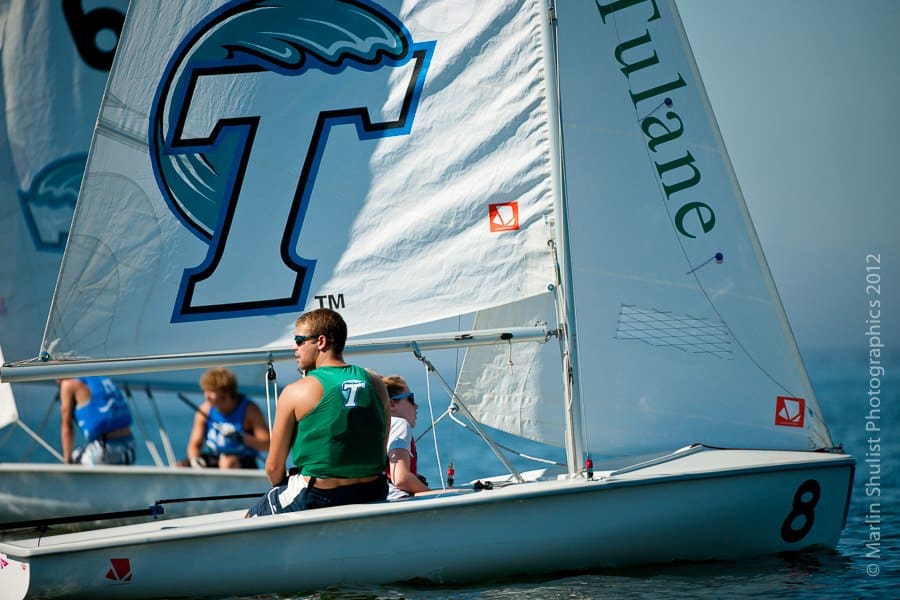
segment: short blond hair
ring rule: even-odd
[[[200,379],[200,387],[205,391],[226,392],[236,396],[238,387],[237,378],[233,371],[227,368],[211,368],[204,372]]]

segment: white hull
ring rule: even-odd
[[[437,582],[459,582],[507,576],[688,560],[728,559],[836,545],[845,520],[854,465],[850,456],[799,452],[710,450],[679,453],[663,463],[587,481],[583,479],[541,481],[475,492],[469,490],[392,503],[349,506],[255,519],[242,519],[242,511],[0,544],[2,598],[152,598],[188,595],[244,595],[268,592],[295,593],[338,585],[387,583],[417,578]],[[804,516],[788,519],[792,512],[810,509],[814,515],[808,527]],[[785,541],[783,528],[795,529],[797,541]],[[802,487],[819,492],[797,494]]]
[[[0,465],[0,523],[4,523],[149,508],[157,500],[266,492],[269,486],[263,470],[226,470],[132,466],[103,466],[85,467],[57,464],[8,463]],[[185,502],[165,504],[163,517],[194,515],[249,506],[254,500],[243,499],[206,502]]]

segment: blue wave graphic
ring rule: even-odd
[[[375,68],[385,60],[398,61],[407,55],[411,41],[402,25],[391,16],[365,3],[352,0],[286,3],[272,0],[230,3],[202,23],[184,42],[169,67],[158,92],[151,123],[151,151],[160,185],[173,210],[198,237],[208,240],[213,237],[222,206],[226,202],[247,136],[246,128],[232,127],[220,132],[210,144],[202,147],[178,148],[171,141],[195,76],[201,72],[275,71],[287,75],[298,75],[313,67],[334,73],[352,64],[359,68]]]
[[[36,248],[42,250],[62,252],[65,246],[80,186],[84,173],[87,157],[87,153],[77,153],[53,161],[36,174],[29,190],[20,190],[19,195],[24,217]]]

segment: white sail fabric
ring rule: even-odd
[[[41,2],[13,0],[0,4],[0,64],[2,117],[0,121],[0,232],[0,340],[7,360],[16,361],[34,357],[38,352],[84,168],[86,156],[118,34],[115,28],[123,22],[127,0],[112,0],[93,10],[82,9],[81,3]]]
[[[560,367],[560,347],[558,339],[554,338],[543,344],[510,344],[506,346],[486,346],[472,347],[467,349],[456,387],[456,392],[469,410],[483,423],[517,436],[558,446],[563,446],[565,426],[563,380]],[[514,324],[529,325],[546,322],[552,329],[556,327],[552,294],[543,295],[477,313],[473,329],[485,329],[509,327]]]
[[[547,250],[552,212],[549,129],[541,1],[332,3],[218,2],[163,3],[134,0],[103,103],[42,349],[55,358],[110,358],[290,345],[294,317],[304,310],[324,306],[341,310],[354,336],[377,332],[507,303],[543,292],[553,273]]]
[[[568,205],[586,448],[597,454],[622,455],[669,449],[696,442],[725,447],[803,449],[831,447],[831,442],[744,203],[673,3],[647,0],[634,2],[558,3],[559,72]],[[562,444],[563,415],[547,414],[542,397],[563,411],[557,400],[562,380],[558,361],[536,368],[514,347],[510,370],[507,348],[485,358],[486,349],[470,349],[458,390],[466,404],[487,424],[549,443]],[[495,309],[477,319],[495,326],[514,324],[512,312]],[[486,363],[493,366],[490,392],[483,391],[479,370]],[[553,311],[527,317],[553,321]]]

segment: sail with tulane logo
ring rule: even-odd
[[[400,9],[400,3],[284,3],[226,2],[214,8],[192,3],[151,8],[138,4],[132,11],[161,11],[167,35],[137,36],[125,31],[122,54],[113,71],[96,130],[83,189],[42,350],[53,358],[110,358],[289,345],[294,316],[320,305],[341,310],[355,335],[372,333],[486,308],[544,292],[553,275],[546,243],[553,206],[548,116],[539,17],[531,10],[512,15],[508,6],[470,8],[450,17],[431,4]],[[502,43],[485,43],[474,61],[459,54],[467,39],[492,40],[499,25],[509,32]],[[492,228],[492,206],[515,206],[517,227]],[[508,44],[533,49],[510,60]],[[145,61],[147,55],[170,57],[165,61]]]

